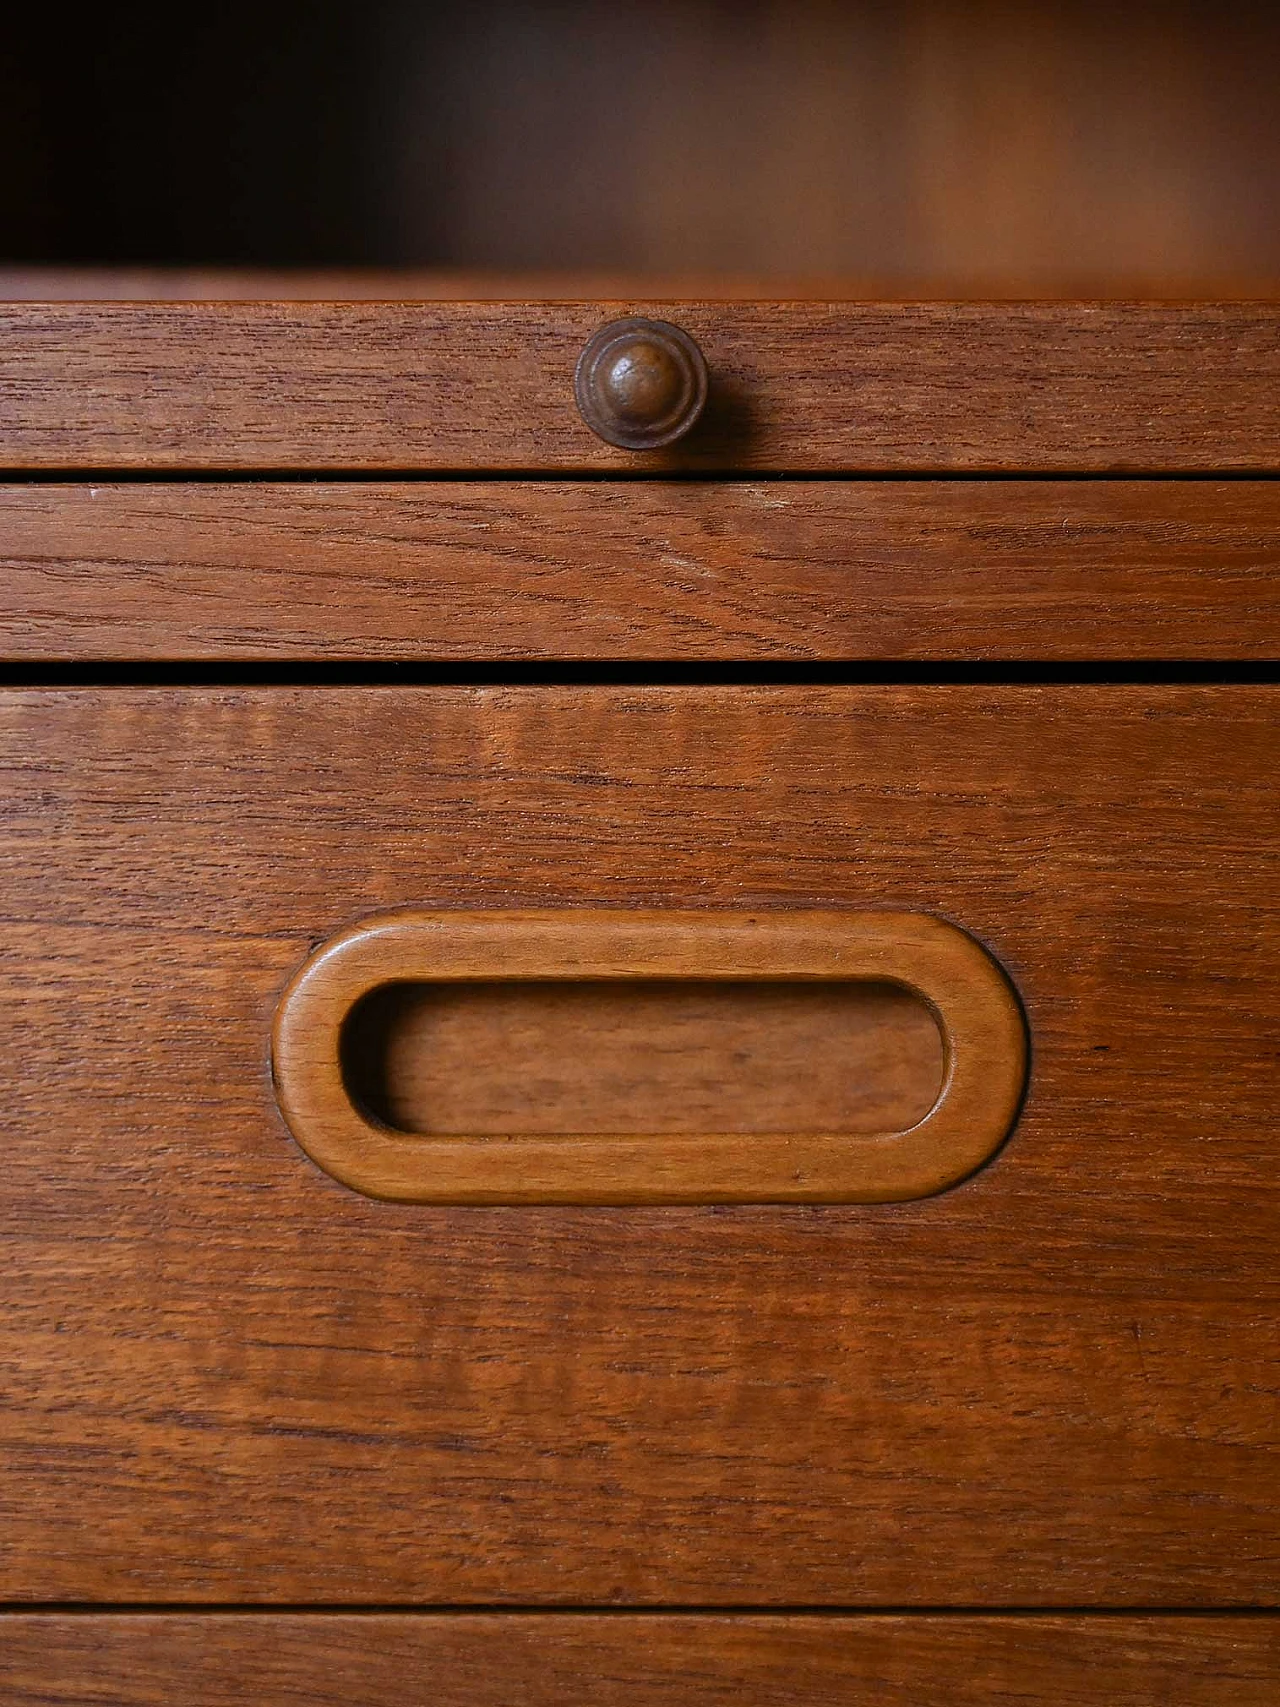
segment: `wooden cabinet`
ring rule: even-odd
[[[855,377],[885,351],[883,310],[663,306],[704,342],[712,383],[705,423],[658,459],[602,447],[574,413],[570,338],[624,308],[15,308],[0,369],[0,490],[4,915],[0,946],[7,1038],[0,1334],[0,1672],[9,1701],[372,1702],[835,1700],[1263,1703],[1277,1683],[1275,1039],[1280,1026],[1275,840],[1280,445],[1267,366],[1280,361],[1280,315],[1259,309],[1057,310],[918,311],[914,393]],[[468,988],[444,1032],[415,996],[363,1028],[304,1015],[289,1072],[318,1075],[404,1151],[436,1146],[408,1192],[304,1154],[272,1026],[299,968],[373,919],[393,941],[350,990]],[[1008,1103],[984,1156],[896,1202],[816,1189],[815,1138],[886,1157],[939,1116],[969,1063]],[[910,952],[950,931],[1007,995],[1008,1025],[965,1032],[954,989],[869,948],[904,918]],[[589,1190],[503,1189],[520,1136],[585,1159]],[[714,1120],[733,1139],[715,1165],[750,1189],[659,1188]],[[743,351],[729,390],[775,424],[738,457],[717,412],[718,350]],[[463,1191],[437,1155],[470,1144],[491,1183]],[[634,1179],[653,1155],[654,1190],[610,1190],[619,1145]],[[417,374],[401,378],[417,312]]]

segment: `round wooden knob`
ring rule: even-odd
[[[575,389],[579,410],[586,424],[605,442],[629,450],[655,449],[675,442],[695,425],[707,400],[708,378],[705,360],[693,338],[671,323],[630,317],[609,323],[594,334],[583,349],[575,374]]]

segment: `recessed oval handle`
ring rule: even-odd
[[[614,320],[597,331],[584,346],[575,370],[575,393],[581,417],[598,437],[616,447],[635,451],[657,449],[675,442],[693,429],[705,406],[709,385],[706,363],[696,341],[686,331],[667,322],[636,318]]]
[[[1021,1007],[1003,970],[973,938],[947,922],[923,913],[802,911],[744,913],[593,911],[453,913],[414,910],[375,917],[336,936],[302,967],[281,999],[273,1033],[273,1071],[279,1108],[298,1143],[321,1168],[357,1191],[376,1198],[409,1202],[631,1204],[896,1201],[930,1195],[972,1173],[1000,1147],[1014,1123],[1025,1086],[1028,1047]],[[342,1041],[352,1014],[372,993],[398,983],[609,983],[684,980],[733,984],[807,982],[893,984],[919,994],[937,1018],[944,1054],[941,1092],[926,1116],[904,1132],[688,1132],[415,1134],[394,1130],[358,1106],[349,1093]]]

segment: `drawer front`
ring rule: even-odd
[[[31,484],[0,487],[0,656],[18,660],[674,660],[697,661],[1274,659],[1280,652],[1280,486],[1270,481],[981,481],[593,482],[444,480],[414,483]]]
[[[868,1698],[885,1707],[1144,1707],[1272,1707],[1280,1659],[1280,1620],[1243,1617],[986,1617],[439,1614],[20,1614],[0,1615],[0,1680],[7,1707],[242,1707],[423,1707],[565,1707],[588,1699],[596,1707],[728,1707],[747,1699],[755,1707],[819,1707]]]
[[[764,470],[787,473],[1273,473],[1280,469],[1280,308],[1267,302],[1186,304],[749,302],[244,302],[0,304],[0,467],[15,470],[354,470],[369,472]],[[607,323],[635,317],[673,324],[699,344],[711,379],[705,410],[686,438],[657,450],[618,449],[588,428],[575,400],[575,369],[587,344]]]
[[[9,1600],[798,1605],[1251,1606],[1275,1599],[1275,1038],[1280,1018],[1275,887],[1275,695],[1267,688],[587,688],[7,691],[0,698],[6,903],[0,951],[8,1031],[0,1343],[0,1595]],[[907,909],[956,921],[1003,964],[1024,1002],[1031,1052],[1028,1098],[1012,1138],[983,1170],[940,1196],[895,1204],[481,1208],[374,1201],[316,1169],[290,1139],[271,1090],[268,1034],[281,993],[313,947],[363,915],[410,905],[435,909]]]

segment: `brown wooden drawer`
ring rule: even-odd
[[[1274,473],[1280,470],[1280,313],[1274,303],[1131,304],[1028,303],[630,302],[70,302],[0,304],[0,467],[15,470],[347,470],[384,473],[769,470],[786,473]],[[633,315],[675,322],[699,342],[711,374],[705,417],[687,438],[661,452],[621,451],[593,436],[574,407],[573,370],[586,341],[606,322]]]
[[[1086,1707],[1165,1707],[1271,1707],[1280,1659],[1280,1619],[1251,1617],[904,1616],[807,1616],[210,1613],[0,1614],[0,1680],[8,1707],[154,1707],[238,1707],[247,1700],[260,1707],[416,1707],[427,1699],[438,1707],[557,1707],[586,1698],[600,1707],[717,1707],[747,1699],[756,1707],[823,1707],[870,1698],[886,1707]]]
[[[656,481],[441,480],[425,482],[55,483],[0,486],[0,657],[25,660],[664,660],[697,661],[1273,659],[1280,651],[1280,485],[1273,481]]]
[[[1234,1607],[1275,1604],[1275,1042],[1280,1015],[1275,899],[1275,692],[1263,687],[887,687],[7,690],[0,697],[5,912],[0,948],[11,1076],[4,1109],[0,1596],[11,1602],[1055,1607]],[[297,1150],[275,1106],[268,1064],[270,1021],[282,989],[310,950],[354,918],[408,904],[437,908],[903,908],[953,919],[998,957],[1022,996],[1032,1049],[1029,1094],[1015,1134],[987,1167],[943,1195],[893,1205],[478,1208],[379,1202],[338,1185]]]

